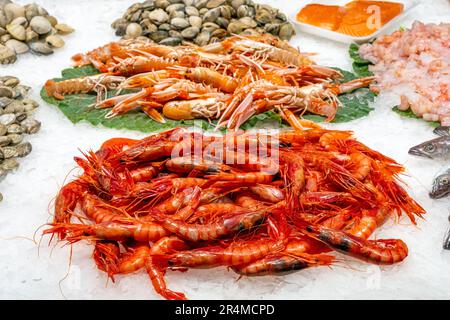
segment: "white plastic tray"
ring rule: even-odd
[[[307,33],[340,42],[347,43],[364,43],[376,38],[381,34],[383,34],[392,27],[396,26],[399,22],[411,13],[411,11],[421,2],[418,0],[385,0],[388,1],[400,3],[404,4],[404,9],[402,13],[387,23],[371,35],[363,37],[356,37],[332,31],[297,21],[296,16],[301,9],[308,4],[340,5],[344,5],[353,0],[337,0],[333,1],[319,0],[314,1],[307,1],[297,8],[293,13],[288,16],[291,22],[298,26],[301,31]]]

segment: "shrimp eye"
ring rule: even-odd
[[[432,144],[428,145],[425,147],[425,150],[429,152],[433,152],[435,150],[435,146]]]

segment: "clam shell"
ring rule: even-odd
[[[188,16],[199,16],[199,12],[198,9],[193,6],[186,6],[185,11]]]
[[[1,136],[0,137],[0,147],[4,147],[9,145],[11,142],[11,141],[10,137],[3,135]]]
[[[6,159],[1,163],[0,168],[4,170],[9,171],[17,169],[19,166],[19,164],[15,159],[11,158],[10,159]]]
[[[37,133],[40,130],[41,124],[42,123],[34,119],[27,119],[21,122],[22,129],[23,129],[25,133],[29,134],[33,134]]]
[[[12,37],[18,40],[20,40],[22,41],[26,39],[26,34],[25,27],[19,24],[8,24],[6,27],[7,30]]]
[[[46,43],[50,46],[56,48],[61,48],[65,43],[63,39],[60,36],[56,35],[51,35],[46,38]]]
[[[8,134],[7,136],[10,140],[12,145],[16,145],[22,142],[23,140],[23,135],[21,134]]]
[[[48,55],[53,53],[54,52],[52,48],[45,43],[41,42],[31,42],[29,45],[31,50],[35,53],[37,54]]]
[[[180,44],[181,44],[181,38],[175,37],[168,37],[170,38],[166,38],[160,41],[159,43],[163,45],[176,46]]]
[[[41,35],[50,32],[52,28],[52,24],[45,18],[41,16],[35,16],[30,22],[30,26],[32,30]]]
[[[54,26],[56,30],[57,30],[59,34],[66,35],[74,32],[74,29],[68,25],[63,23],[59,23]]]
[[[8,134],[22,134],[23,132],[23,128],[18,124],[12,124],[8,126],[7,131]]]
[[[169,20],[169,16],[164,10],[160,9],[156,9],[149,14],[149,18],[154,24],[159,25]]]
[[[21,54],[25,53],[29,51],[29,47],[23,42],[13,39],[9,39],[5,44],[7,47],[15,51],[16,54]]]
[[[2,124],[0,124],[0,136],[4,136],[6,134],[7,130],[7,126],[6,126]]]
[[[190,16],[188,19],[189,22],[192,27],[196,27],[200,29],[202,25],[203,21],[199,16]]]
[[[141,25],[137,23],[131,23],[127,26],[126,30],[126,34],[128,37],[135,38],[141,35],[143,30],[142,29]]]
[[[18,155],[18,152],[15,146],[5,146],[7,147],[3,147],[0,149],[3,154],[3,158],[6,159],[7,159],[19,156]],[[1,154],[0,157],[1,159]]]
[[[192,39],[196,37],[200,31],[201,30],[197,27],[189,27],[185,29],[181,32],[182,37],[186,39]]]
[[[16,55],[14,51],[9,48],[5,46],[0,44],[0,63],[3,64],[7,64],[12,63],[16,61]]]
[[[26,143],[22,143],[16,146],[15,147],[16,155],[19,157],[24,157],[28,155],[32,150],[32,145],[28,142],[24,142]]]
[[[2,125],[8,126],[16,121],[16,118],[15,114],[9,113],[8,113],[0,116],[0,124],[4,124]]]
[[[25,9],[23,6],[13,3],[9,3],[4,6],[3,9],[6,15],[10,21],[18,17],[25,17]]]
[[[186,28],[190,26],[189,22],[186,19],[182,18],[173,18],[170,23],[172,27],[176,28],[177,30],[181,30]]]
[[[0,97],[14,98],[14,92],[10,87],[6,86],[0,86]]]

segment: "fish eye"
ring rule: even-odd
[[[425,149],[425,150],[429,152],[433,152],[435,150],[435,146],[432,144],[430,144],[426,146]]]
[[[449,182],[448,178],[443,178],[441,181],[441,183],[445,185],[449,184]]]

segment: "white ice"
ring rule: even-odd
[[[17,75],[25,84],[33,87],[32,97],[40,102],[41,106],[35,115],[43,124],[40,132],[28,138],[33,146],[33,152],[21,161],[20,168],[0,183],[4,199],[0,206],[0,298],[43,299],[161,299],[154,292],[145,273],[117,277],[116,283],[107,282],[106,274],[97,270],[91,257],[92,247],[81,243],[74,245],[70,271],[69,266],[70,246],[48,246],[48,237],[43,239],[39,250],[32,240],[34,233],[39,240],[43,224],[49,221],[53,206],[52,200],[71,170],[75,168],[73,157],[80,154],[79,150],[97,149],[104,140],[113,137],[143,137],[141,133],[93,127],[87,123],[73,125],[56,107],[47,104],[40,99],[39,92],[46,79],[59,76],[59,72],[70,64],[72,54],[89,50],[116,39],[110,24],[124,12],[135,1],[107,0],[35,0],[54,16],[75,28],[76,32],[64,38],[67,44],[50,56],[35,56],[28,54],[19,57],[14,65],[0,66],[0,75]],[[329,127],[353,130],[360,141],[405,165],[409,175],[404,179],[409,185],[409,192],[427,211],[426,218],[413,227],[406,218],[397,223],[390,221],[376,232],[376,238],[394,237],[404,240],[410,249],[409,257],[402,263],[393,266],[381,267],[359,263],[347,257],[345,265],[310,269],[282,277],[243,278],[239,280],[237,275],[222,268],[210,270],[193,270],[186,273],[168,272],[167,281],[171,289],[184,292],[192,299],[401,299],[450,299],[450,252],[442,250],[442,239],[448,224],[450,199],[430,200],[428,194],[433,178],[446,166],[445,162],[416,158],[406,153],[411,146],[434,137],[431,126],[422,121],[401,118],[389,109],[390,104],[387,98],[379,97],[374,105],[375,109],[368,117],[355,121]],[[305,51],[316,52],[315,60],[320,64],[351,69],[346,45],[299,33],[291,42]],[[415,18],[425,22],[450,22],[450,6],[448,0],[427,0],[400,24],[409,27]],[[297,11],[306,1],[261,1],[280,8],[287,14]],[[16,1],[24,5],[30,1]]]

